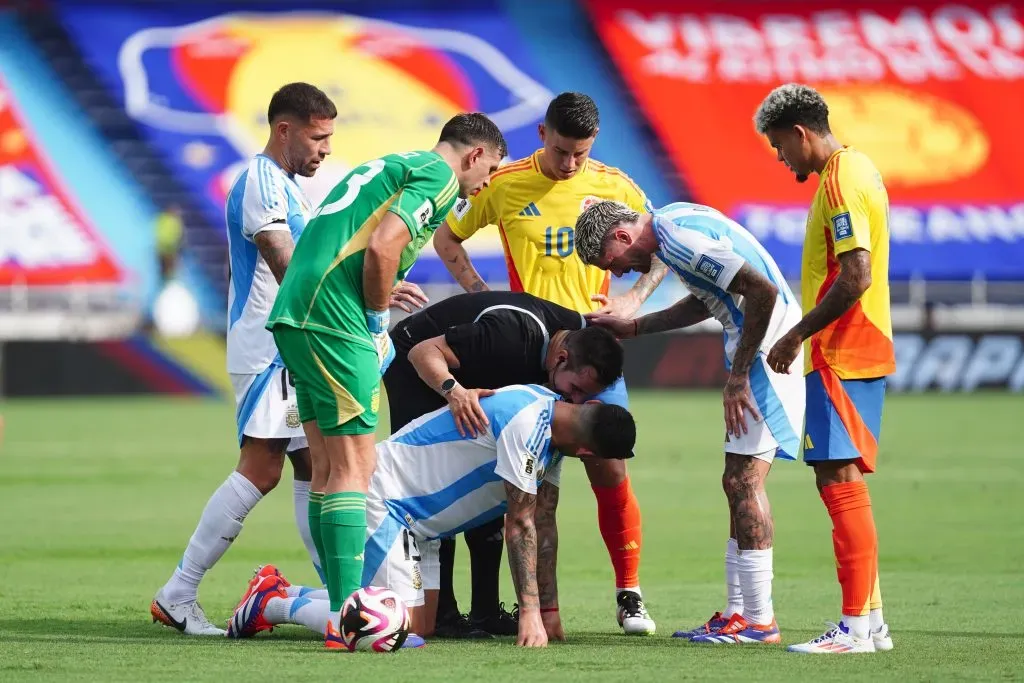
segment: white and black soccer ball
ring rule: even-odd
[[[340,630],[343,641],[350,651],[362,650],[377,652],[392,652],[401,648],[409,634],[410,628],[410,616],[406,604],[396,593],[386,588],[376,587],[367,587],[356,590],[343,603],[340,616]]]

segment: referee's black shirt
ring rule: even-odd
[[[460,367],[451,371],[453,376],[463,387],[497,389],[511,384],[546,383],[549,378],[544,364],[550,338],[559,330],[578,330],[586,325],[580,313],[525,293],[493,291],[451,296],[399,322],[391,333],[397,356],[383,378],[388,395],[392,434],[413,419],[447,404],[435,389],[424,384],[408,360],[408,352],[419,342],[442,335],[460,362]]]

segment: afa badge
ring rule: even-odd
[[[285,419],[286,426],[292,429],[301,427],[301,423],[298,411],[294,405],[290,405],[287,409]]]

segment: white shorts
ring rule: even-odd
[[[737,438],[727,434],[724,449],[728,453],[753,456],[770,463],[776,455],[785,459],[796,459],[799,455],[805,408],[805,384],[802,374],[802,354],[793,364],[794,371],[789,374],[777,374],[767,366],[765,354],[760,354],[751,367],[750,378],[751,390],[762,418],[760,422],[746,414],[747,433]]]
[[[231,374],[230,378],[235,392],[237,433],[240,447],[244,436],[263,439],[291,439],[287,449],[291,452],[308,446],[299,417],[294,387],[290,384],[285,367],[272,365],[259,374]]]
[[[367,540],[364,553],[364,569],[362,585],[388,588],[398,594],[409,607],[422,606],[425,602],[424,591],[440,589],[439,540],[419,541],[400,520],[388,512],[382,501],[367,499]]]

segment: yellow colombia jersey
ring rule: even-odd
[[[504,250],[512,291],[523,291],[582,313],[598,309],[590,296],[608,293],[609,274],[595,267],[584,265],[574,251],[574,227],[579,214],[595,200],[614,200],[622,202],[639,212],[651,211],[646,197],[637,185],[621,171],[589,158],[575,176],[565,181],[550,180],[541,172],[539,162],[544,150],[538,150],[531,156],[506,165],[493,174],[489,185],[448,216],[448,225],[458,238],[467,239],[480,229],[492,224],[498,227]]]
[[[846,147],[833,153],[820,175],[820,182],[807,219],[802,268],[802,302],[805,313],[818,304],[835,281],[840,271],[838,256],[854,249],[865,249],[870,253],[872,282],[859,301],[845,314],[809,339],[805,350],[805,374],[823,367],[831,367],[841,379],[862,379],[886,376],[895,370],[888,275],[889,255],[888,196],[880,174],[868,157],[852,148]]]

